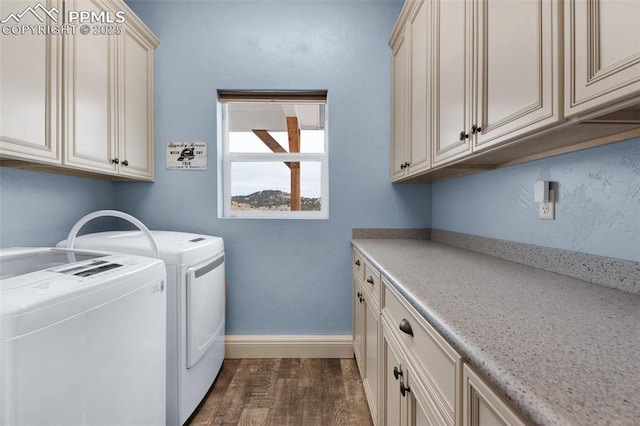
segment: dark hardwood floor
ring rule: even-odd
[[[298,426],[321,425],[349,425],[360,426],[373,425],[355,359],[229,359],[224,361],[223,367],[213,387],[204,401],[188,423],[191,426],[214,425],[293,425]]]

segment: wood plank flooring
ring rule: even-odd
[[[373,425],[355,359],[226,359],[214,385],[199,408],[187,424],[191,426],[220,425],[263,425],[276,426],[287,425],[304,426],[347,425],[362,426]]]

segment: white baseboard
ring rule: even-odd
[[[352,358],[354,355],[351,335],[227,335],[225,339],[226,346],[225,351],[225,357],[230,359],[237,358]]]

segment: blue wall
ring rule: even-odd
[[[132,1],[128,3],[162,41],[156,51],[156,183],[116,183],[117,207],[142,219],[149,227],[198,232],[224,236],[227,254],[228,305],[227,330],[229,334],[351,334],[351,291],[350,240],[352,227],[428,227],[430,223],[430,185],[397,186],[390,184],[389,155],[390,125],[390,57],[387,40],[403,3],[394,1],[214,2],[160,2]],[[330,178],[329,220],[246,220],[217,218],[216,124],[216,97],[218,89],[328,89]],[[170,140],[194,140],[208,142],[209,167],[207,171],[165,171],[165,145]]]
[[[76,221],[86,214],[96,210],[114,208],[116,199],[114,186],[111,182],[85,178],[0,167],[0,247],[25,246],[51,246],[65,238]],[[85,226],[87,231],[96,231],[114,224],[108,219],[100,219]]]
[[[628,141],[447,181],[432,185],[432,227],[440,229],[538,245],[640,262],[640,138]],[[537,204],[533,200],[534,181],[547,180],[557,183],[556,221],[537,220]]]

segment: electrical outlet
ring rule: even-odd
[[[539,202],[539,213],[538,217],[542,220],[555,220],[555,192],[553,189],[549,189],[549,202]]]

